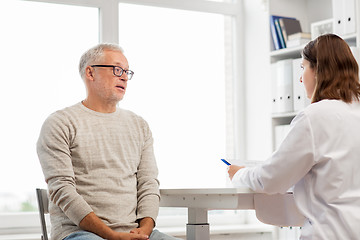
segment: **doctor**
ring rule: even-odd
[[[312,104],[296,116],[291,124],[291,129],[281,145],[264,164],[251,168],[232,165],[228,171],[230,178],[235,186],[246,185],[255,191],[271,194],[284,193],[294,185],[294,198],[299,209],[307,219],[302,229],[301,239],[359,239],[360,233],[360,110],[360,87],[358,75],[358,66],[346,42],[336,35],[328,34],[319,37],[306,45],[302,52],[302,66],[303,71],[300,81],[304,84],[307,95],[311,100]]]

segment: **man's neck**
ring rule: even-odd
[[[86,107],[94,111],[104,113],[112,113],[116,111],[116,103],[101,103],[93,101],[90,101],[92,100],[87,98],[81,102]]]

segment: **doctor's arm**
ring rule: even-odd
[[[234,186],[247,186],[257,192],[262,192],[270,194],[279,193],[285,193],[289,188],[293,186],[308,173],[315,163],[315,149],[312,129],[308,117],[302,112],[292,122],[290,131],[280,146],[278,150],[273,153],[270,158],[261,165],[253,167],[239,168],[233,165],[233,169],[230,168],[232,176],[232,182]]]

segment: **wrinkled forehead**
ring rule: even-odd
[[[129,64],[126,57],[125,56],[121,51],[109,50],[104,50],[103,58],[102,61],[104,61],[104,64],[108,64],[120,66],[123,68],[128,68],[129,66]]]

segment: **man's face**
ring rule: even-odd
[[[98,99],[105,102],[110,103],[116,103],[120,101],[124,96],[126,91],[128,78],[127,74],[125,72],[119,77],[114,75],[113,68],[111,67],[93,67],[93,86]],[[127,71],[129,68],[128,62],[126,58],[122,53],[117,51],[105,50],[103,59],[97,64],[100,65],[111,65],[118,66]]]

